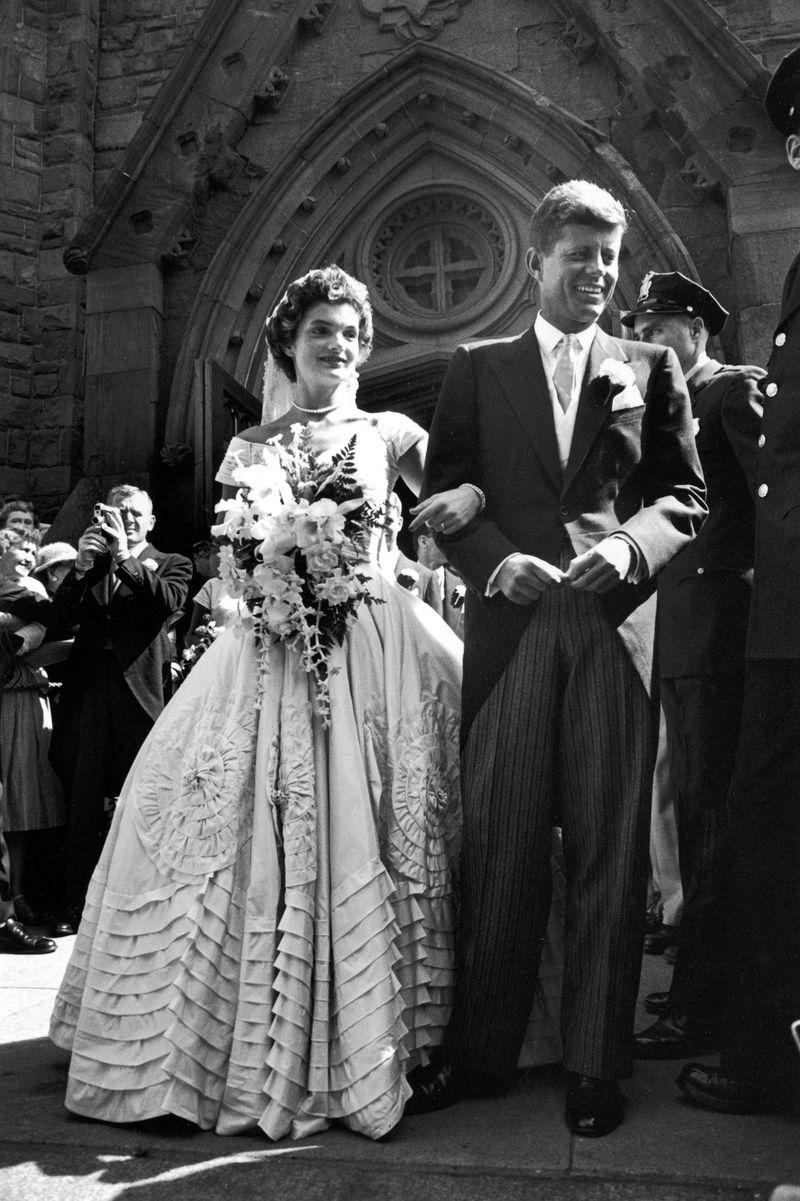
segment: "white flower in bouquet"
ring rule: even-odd
[[[328,498],[310,503],[302,500],[294,515],[293,524],[298,547],[304,549],[322,539],[333,541],[343,541],[346,521],[345,514],[339,511],[339,506]]]
[[[236,497],[220,501],[216,507],[217,511],[221,516],[221,520],[216,524],[211,526],[211,535],[216,538],[225,538],[232,539],[247,528],[249,508],[242,498],[240,493]]]
[[[294,498],[284,472],[281,468],[279,454],[271,454],[263,463],[244,465],[234,470],[234,478],[240,487],[247,490],[249,504],[260,513],[277,513],[283,506],[291,504]]]
[[[334,546],[326,542],[322,542],[309,545],[306,549],[306,560],[309,572],[315,575],[325,575],[335,570],[341,562],[341,553]]]
[[[335,568],[324,578],[317,583],[316,591],[318,596],[326,600],[333,605],[341,605],[357,598],[361,591],[361,584],[356,576],[339,568]]]
[[[270,517],[257,518],[252,522],[251,535],[255,540],[261,540],[258,549],[258,555],[264,562],[287,555],[297,546],[295,531],[290,512],[286,511]]]

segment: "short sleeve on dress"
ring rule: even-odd
[[[215,599],[213,586],[215,582],[214,578],[209,578],[192,598],[194,604],[196,604],[206,611],[211,612],[213,608]]]
[[[233,476],[233,472],[237,467],[249,465],[251,461],[253,444],[235,435],[229,444],[226,453],[215,477],[216,482],[226,485],[236,485]]]
[[[424,429],[404,414],[393,412],[383,412],[377,416],[377,425],[382,438],[387,447],[390,466],[396,474],[401,459],[408,450],[426,437]]]

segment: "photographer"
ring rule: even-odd
[[[58,623],[79,627],[67,662],[53,741],[52,758],[64,786],[68,815],[68,829],[64,910],[54,932],[58,936],[75,932],[89,881],[100,852],[108,824],[108,813],[141,744],[164,705],[164,676],[169,677],[170,645],[168,635],[169,622],[185,603],[192,567],[187,557],[159,552],[147,539],[155,521],[149,494],[131,485],[119,485],[109,492],[106,505],[96,505],[93,522],[79,539],[77,557],[53,597],[53,619]]]

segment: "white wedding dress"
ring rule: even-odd
[[[323,728],[312,706],[313,689],[294,652],[277,643],[270,649],[264,697],[258,709],[254,634],[245,622],[225,631],[199,661],[160,717],[132,767],[91,885],[76,942],[54,1009],[50,1037],[72,1051],[66,1105],[78,1115],[124,1123],[171,1113],[223,1134],[259,1127],[272,1139],[313,1135],[335,1120],[376,1139],[398,1122],[409,1092],[405,1074],[441,1040],[454,988],[452,871],[460,830],[458,755],[460,643],[433,611],[382,573],[373,557],[370,590],[379,603],[360,606],[356,622],[330,660],[330,728]],[[358,471],[367,498],[384,505],[404,451],[419,438],[419,428],[399,414],[382,414],[355,422]],[[538,1013],[527,1059],[558,1059],[557,1013],[553,1013],[559,963],[552,961],[544,1012]],[[230,448],[257,462],[264,447],[234,439]],[[218,477],[230,483],[230,452]]]

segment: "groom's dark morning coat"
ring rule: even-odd
[[[653,605],[638,609],[655,588],[654,574],[692,538],[704,515],[702,475],[695,450],[691,410],[677,357],[669,350],[612,338],[598,328],[587,363],[566,471],[560,465],[549,390],[533,326],[520,336],[458,347],[445,378],[430,435],[423,495],[471,481],[486,494],[486,510],[461,535],[441,540],[449,560],[474,591],[469,591],[466,611],[462,735],[506,664],[533,612],[533,606],[517,606],[501,595],[484,598],[488,579],[506,556],[518,550],[557,564],[566,534],[578,555],[620,528],[630,535],[644,559],[646,578],[638,585],[621,584],[603,598],[603,606],[625,642],[642,679],[649,686],[652,671]],[[597,372],[607,358],[630,366],[645,405],[613,411],[613,397],[622,390]]]
[[[459,944],[459,984],[442,1054],[460,1069],[504,1077],[516,1066],[533,1000],[550,904],[550,827],[556,819],[563,827],[566,879],[565,967],[561,1014],[565,1070],[603,1080],[630,1075],[633,1023],[640,968],[654,743],[651,708],[646,691],[652,672],[654,574],[694,535],[705,513],[703,480],[695,448],[688,392],[673,350],[619,341],[597,330],[587,361],[566,469],[560,466],[552,403],[535,331],[531,329],[519,337],[458,348],[446,375],[431,430],[423,494],[470,482],[484,490],[487,505],[478,519],[445,544],[448,559],[472,588],[467,598],[462,718],[464,827]],[[638,548],[642,583],[621,583],[604,596],[559,585],[525,607],[484,593],[495,569],[512,552],[523,552],[560,566],[620,529]],[[638,387],[612,380],[632,374]]]

